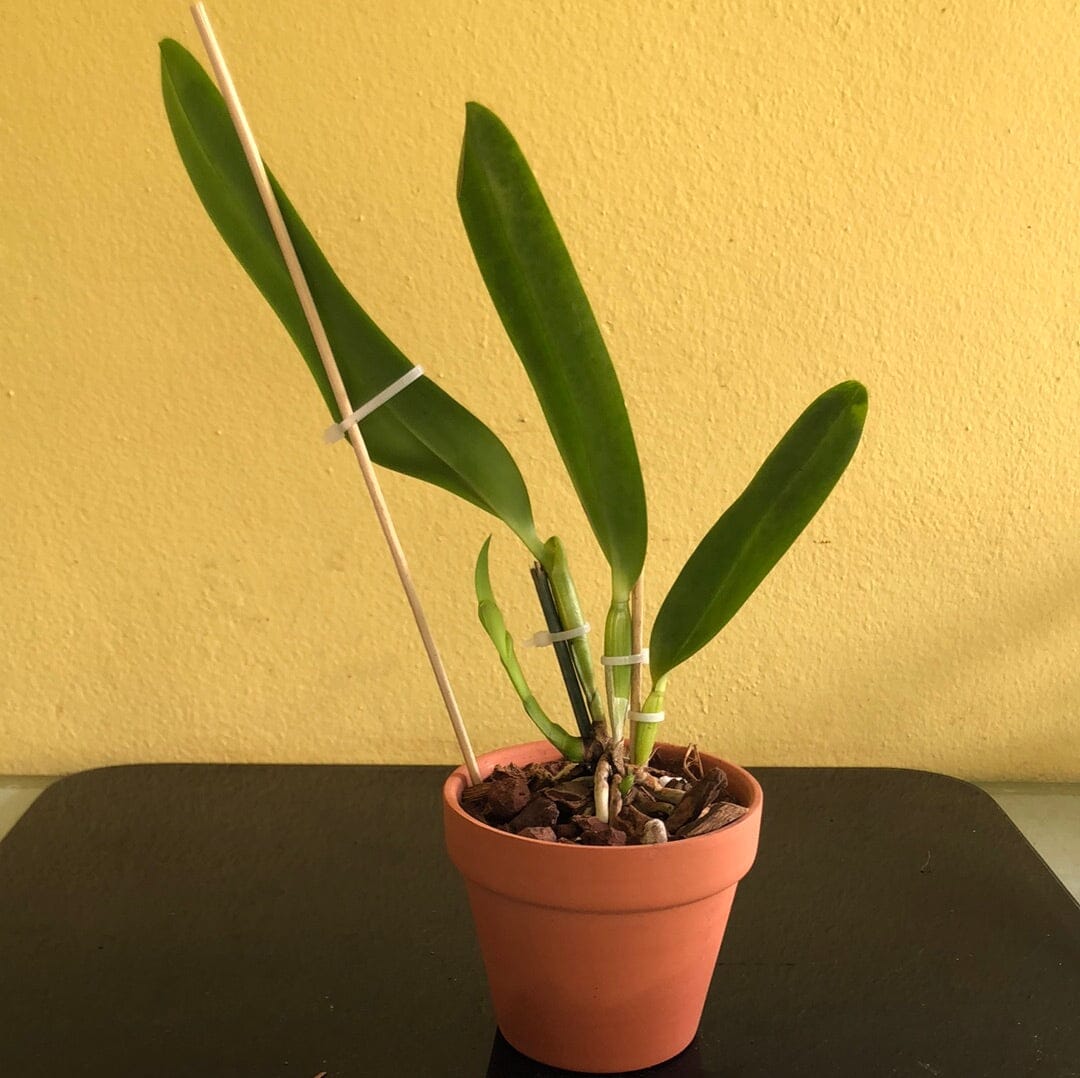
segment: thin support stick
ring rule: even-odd
[[[641,573],[631,592],[631,653],[637,655],[643,651],[644,595],[644,572]],[[640,711],[643,670],[643,663],[637,663],[631,667],[630,710],[636,712]]]
[[[197,2],[191,10],[268,216],[310,328],[341,416],[348,416],[354,411],[297,255],[270,183],[253,134],[203,4]],[[475,784],[481,781],[477,762],[458,706],[412,579],[404,553],[358,425],[354,424],[346,433],[353,450],[419,631],[454,730],[471,781]]]
[[[640,654],[643,649],[644,597],[644,571],[643,569],[631,592],[631,653]],[[637,663],[631,667],[630,702],[630,713],[641,712],[642,691],[643,663]],[[635,745],[635,735],[636,721],[631,720],[629,733],[631,746]]]

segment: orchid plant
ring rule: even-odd
[[[643,570],[647,544],[646,500],[637,450],[622,391],[594,314],[534,175],[512,134],[494,113],[478,104],[468,104],[458,180],[458,204],[469,242],[491,298],[526,372],[611,576],[611,597],[604,628],[602,681],[586,636],[577,635],[562,648],[570,694],[579,693],[576,734],[551,717],[531,692],[490,584],[488,539],[481,550],[474,575],[479,617],[526,712],[539,730],[569,761],[591,761],[622,779],[631,695],[631,654],[631,593]],[[821,394],[791,426],[740,496],[723,513],[694,550],[657,611],[649,639],[650,689],[638,713],[647,717],[662,714],[669,677],[727,624],[811,520],[842,474],[858,445],[867,409],[867,391],[856,381],[844,381]],[[554,605],[548,629],[575,629],[585,621],[564,546],[557,535],[542,540],[521,471],[497,435],[429,378],[420,378],[361,421],[361,431],[374,462],[443,488],[503,521],[536,562]],[[162,90],[168,119],[186,170],[211,220],[282,322],[304,358],[335,420],[341,419],[303,311],[221,95],[203,68],[184,47],[168,38],[161,43]],[[273,175],[271,181],[351,400],[369,400],[413,367],[346,289]],[[633,722],[628,763],[644,766],[652,753],[656,722]]]

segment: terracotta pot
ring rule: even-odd
[[[716,833],[659,845],[608,848],[546,843],[498,831],[466,815],[459,803],[468,779],[463,767],[452,773],[443,788],[445,832],[449,856],[465,880],[498,1024],[507,1041],[524,1054],[543,1063],[568,1070],[604,1073],[643,1069],[681,1053],[695,1036],[738,881],[747,873],[756,855],[763,800],[760,784],[744,769],[703,754],[703,763],[724,768],[733,794],[750,808],[746,816]],[[489,753],[478,759],[484,777],[496,766],[553,760],[559,753],[542,740]],[[682,759],[682,748],[657,746],[661,760],[672,763]]]

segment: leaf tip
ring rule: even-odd
[[[868,412],[868,391],[862,383],[853,380],[845,384],[850,387],[850,406],[857,420],[861,432],[864,423]]]
[[[162,62],[166,63],[187,53],[187,50],[176,40],[168,37],[164,37],[158,41],[159,48],[159,52]]]
[[[864,384],[856,380],[847,380],[836,386],[835,391],[845,396],[851,405],[858,407],[866,408],[868,404],[868,392]]]
[[[499,142],[513,142],[513,138],[504,122],[491,109],[476,101],[467,101],[466,106],[466,118],[463,142],[463,149],[474,143],[478,149],[492,140]]]
[[[481,603],[491,598],[491,590],[489,570],[488,566],[489,560],[489,549],[492,538],[490,534],[483,544],[478,556],[474,576],[474,584],[478,599]]]
[[[494,118],[494,113],[481,103],[474,101],[467,101],[465,106],[466,116],[466,125],[467,129],[470,124],[478,123],[490,118]]]

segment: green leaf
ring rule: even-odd
[[[598,326],[569,255],[537,183],[516,141],[500,120],[485,107],[469,103],[458,182],[458,205],[478,266],[506,330],[525,367],[564,462],[598,542],[611,567],[616,593],[627,595],[640,574],[645,554],[647,534],[645,496],[637,453],[622,393]]]
[[[806,409],[766,460],[747,488],[710,530],[685,565],[658,611],[650,639],[650,673],[655,683],[707,644],[730,620],[807,525],[838,481],[859,442],[867,409],[867,392],[859,382],[847,381],[827,390]]]
[[[528,715],[543,735],[568,759],[580,762],[584,757],[584,744],[582,738],[573,736],[558,724],[550,720],[530,690],[516,656],[512,639],[493,595],[488,568],[490,536],[480,551],[475,572],[475,587],[478,603],[478,616],[486,632],[494,644],[503,666]]]
[[[180,43],[167,39],[160,42],[162,89],[168,119],[185,167],[204,206],[222,236],[278,316],[302,354],[335,420],[340,418],[308,326],[221,94],[194,57]],[[360,423],[372,459],[381,465],[440,486],[502,519],[538,557],[543,548],[536,533],[529,498],[519,470],[500,440],[483,424],[427,377],[418,380]],[[352,298],[275,180],[270,178],[352,402],[358,407],[413,366]]]

